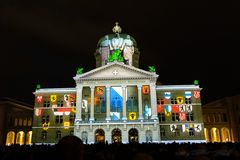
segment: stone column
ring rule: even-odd
[[[151,119],[158,119],[157,112],[157,101],[156,88],[156,84],[152,83],[150,85],[150,92],[151,104],[151,108],[152,114]]]
[[[81,84],[77,84],[77,88],[76,86],[77,90],[76,97],[76,120],[78,120],[82,121],[82,94],[83,86]]]
[[[122,102],[123,104],[122,108],[123,106],[123,112],[122,115],[123,113],[122,120],[127,120],[126,113],[126,87],[124,84],[122,87],[122,92],[123,102]]]
[[[138,85],[137,88],[138,86],[138,109],[139,115],[138,119],[141,120],[143,119],[143,114],[142,109],[143,111],[142,106],[142,85]]]
[[[90,121],[94,121],[94,92],[95,86],[90,86],[91,92],[91,103],[90,116],[90,120],[89,118]]]
[[[107,104],[106,113],[106,120],[111,120],[110,115],[110,86],[108,85],[106,86],[107,96],[106,94],[107,101],[106,99]]]

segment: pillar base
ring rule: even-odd
[[[122,120],[127,120],[127,117],[122,117]]]
[[[109,121],[112,119],[109,117],[108,117],[104,120]]]
[[[143,120],[144,119],[143,116],[139,116],[138,119],[139,120]]]

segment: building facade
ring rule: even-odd
[[[5,145],[10,145],[14,144],[25,145],[23,144],[29,145],[31,144],[32,136],[32,128],[33,110],[33,106],[24,103],[16,100],[4,97],[5,98],[0,98],[0,146]]]
[[[204,129],[205,137],[207,142],[239,142],[240,140],[240,95],[235,95],[237,96],[227,97],[223,98],[207,104],[203,105],[203,109]]]
[[[33,143],[57,143],[62,136],[73,134],[81,138],[84,143],[108,142],[109,143],[119,142],[123,143],[138,142],[201,142],[205,142],[204,137],[200,93],[201,89],[197,84],[193,85],[157,85],[157,75],[153,66],[150,66],[148,72],[139,68],[139,59],[140,53],[138,50],[136,41],[129,35],[121,33],[121,29],[117,23],[113,30],[114,34],[109,34],[103,37],[99,40],[95,54],[96,62],[96,68],[86,73],[82,72],[83,68],[79,68],[75,77],[73,77],[76,83],[75,88],[39,88],[34,92],[35,96],[35,100],[33,130]]]

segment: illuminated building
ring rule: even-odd
[[[0,146],[5,145],[19,144],[20,145],[27,144],[27,145],[31,144],[32,136],[32,122],[33,110],[33,106],[31,106],[22,102],[13,99],[7,98],[1,98],[0,101]]]
[[[200,93],[201,88],[197,84],[189,85],[156,85],[158,75],[156,74],[154,66],[149,66],[149,71],[139,69],[139,59],[140,53],[138,50],[136,41],[129,35],[121,33],[121,29],[117,23],[113,30],[114,33],[106,35],[99,40],[95,54],[96,62],[96,68],[83,74],[83,68],[79,68],[75,77],[76,86],[73,88],[39,88],[34,92],[35,96],[33,135],[33,142],[38,143],[56,143],[62,137],[69,134],[73,134],[81,138],[84,143],[109,142],[107,143],[120,142],[124,143],[135,142],[184,142],[204,142],[204,137]]]
[[[203,111],[204,129],[205,137],[207,142],[239,142],[240,140],[240,95],[235,95],[237,96],[227,97],[223,98],[207,104],[203,105]]]

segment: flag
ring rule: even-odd
[[[118,112],[110,112],[111,120],[119,120],[120,118],[120,113]]]
[[[163,106],[162,105],[158,105],[157,108],[157,112],[159,113],[163,110]]]
[[[172,112],[178,113],[179,111],[179,105],[172,105]]]

